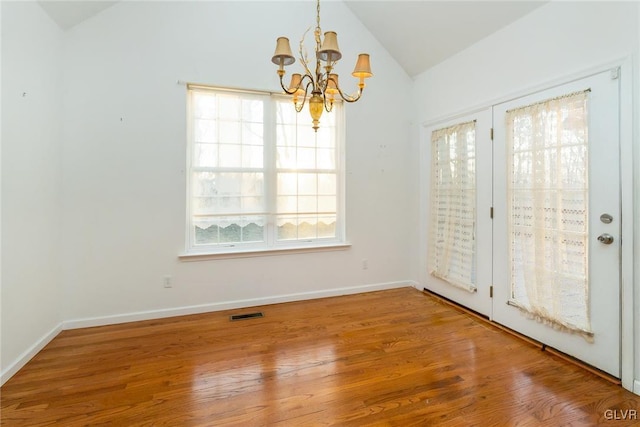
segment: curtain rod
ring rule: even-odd
[[[231,92],[245,93],[249,93],[265,95],[282,95],[282,93],[256,89],[247,89],[236,87],[215,86],[213,85],[201,83],[194,83],[181,80],[177,80],[177,84],[186,86],[188,89],[193,88],[198,89],[217,90],[221,90]]]
[[[523,106],[514,108],[506,111],[506,113],[510,113],[514,111],[525,109],[532,107],[532,106],[541,104],[554,101],[571,97],[581,94],[587,93],[591,92],[591,88],[586,88],[588,89],[573,92],[555,97],[536,102]]]

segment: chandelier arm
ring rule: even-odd
[[[302,102],[298,105],[299,104],[294,104],[294,107],[297,113],[299,113],[303,110],[309,91],[309,85],[313,86],[313,82],[310,76],[306,75],[302,77],[300,85],[298,88],[302,88],[302,81],[306,78],[304,77],[309,78],[310,81],[306,84],[305,88],[305,94],[302,98]]]
[[[331,100],[328,102],[327,103],[327,98],[325,93],[323,93],[324,107],[326,112],[327,111],[328,113],[332,112],[333,106],[334,105],[333,100]]]
[[[331,96],[328,103],[327,93],[326,92],[329,87],[329,81],[333,82],[336,89],[338,82],[334,78],[330,77],[330,74],[326,74],[326,78],[319,82],[320,86],[324,87],[322,93],[324,101],[324,107],[326,111],[330,113],[333,108],[333,104],[334,100]]]
[[[285,93],[289,95],[293,95],[297,90],[297,88],[295,88],[291,91],[286,88],[283,82],[283,79],[284,75],[280,75],[280,77],[279,78],[281,87]]]
[[[302,98],[302,102],[298,104],[300,105],[294,103],[294,109],[295,109],[297,113],[299,113],[303,110],[306,100],[306,95]]]
[[[311,92],[313,95],[313,91],[315,88],[315,81],[310,77],[312,76],[305,76],[309,78],[309,82],[307,84],[305,88],[305,98],[309,92],[309,88],[311,85]]]
[[[304,82],[306,78],[308,81],[304,87],[304,97],[306,101],[306,99],[313,90],[315,87],[315,82],[311,74],[304,74],[306,75],[302,76],[298,88],[302,88]],[[311,86],[311,90],[309,90],[310,85]]]
[[[307,79],[309,80],[305,88],[305,92],[306,94],[308,90],[307,88],[309,84],[314,84],[314,80],[311,74],[309,72],[301,77],[300,84],[298,88],[302,88],[304,80]]]
[[[363,88],[359,88],[356,94],[354,95],[345,94],[338,86],[337,88],[338,92],[341,98],[345,101],[349,103],[352,103],[358,101],[361,97],[363,92]]]

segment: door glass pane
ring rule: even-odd
[[[476,202],[475,143],[475,122],[467,122],[432,132],[431,151],[431,180],[429,250],[428,267],[430,275],[441,279],[454,286],[473,292],[476,288],[475,250]]]
[[[561,329],[590,333],[588,301],[588,159],[587,92],[580,92],[542,102],[507,112],[508,186],[507,193],[510,243],[511,303],[525,311],[535,319]]]

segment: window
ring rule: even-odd
[[[316,133],[311,126],[311,119],[306,111],[297,114],[290,98],[266,93],[218,89],[189,85],[188,90],[188,211],[187,253],[218,253],[283,249],[339,244],[344,242],[342,154],[341,150],[342,128],[341,105],[336,104],[331,113],[323,112],[320,129]]]
[[[475,241],[476,213],[475,122],[467,122],[432,132],[431,159],[431,214],[428,267],[430,274],[444,280],[452,285],[471,291],[476,290],[476,279],[475,258],[476,248]]]

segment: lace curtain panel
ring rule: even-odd
[[[579,92],[509,111],[506,116],[508,160],[508,205],[511,284],[511,304],[517,306],[532,318],[561,330],[580,333],[588,339],[592,336],[589,315],[588,262],[588,141],[587,92]]]
[[[431,147],[431,178],[428,270],[430,274],[443,280],[454,286],[473,292],[476,288],[475,252],[476,193],[475,148],[475,122],[467,122],[432,132]]]

